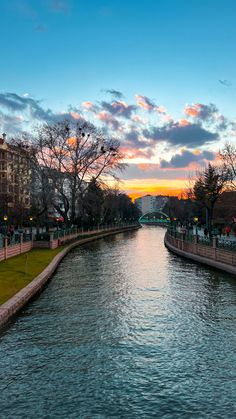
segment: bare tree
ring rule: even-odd
[[[220,152],[220,156],[222,161],[224,165],[228,170],[230,175],[229,179],[232,187],[235,191],[236,189],[236,147],[235,145],[228,142],[224,145],[224,147]]]
[[[117,169],[122,170],[122,156],[119,150],[119,143],[117,140],[104,138],[103,134],[93,126],[86,123],[81,124],[69,122],[68,120],[50,125],[48,124],[43,125],[37,132],[37,136],[35,144],[36,148],[36,156],[38,165],[50,181],[55,193],[53,199],[54,208],[62,215],[66,222],[74,223],[76,216],[76,210],[79,198],[81,199],[91,179],[97,180],[105,176],[116,177]]]
[[[230,176],[229,172],[225,166],[219,166],[208,164],[208,166],[196,174],[196,178],[192,187],[189,191],[189,195],[192,199],[196,201],[202,206],[206,209],[206,224],[208,228],[210,237],[211,236],[213,213],[215,205],[218,199],[224,191]]]

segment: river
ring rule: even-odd
[[[236,332],[236,281],[233,276],[184,260],[170,253],[163,245],[164,230],[157,227],[145,227],[139,230],[96,241],[75,249],[62,262],[52,280],[40,296],[28,305],[12,325],[0,337],[0,418],[162,418],[166,419],[191,418],[233,418],[236,414]]]

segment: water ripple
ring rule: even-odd
[[[157,228],[144,228],[139,231],[119,235],[86,245],[71,252],[63,261],[53,279],[40,297],[29,305],[1,338],[0,353],[0,418],[162,418],[166,419],[191,418],[233,418],[236,414],[236,356],[235,352],[236,282],[232,276],[193,264],[169,253],[163,245],[164,230]]]

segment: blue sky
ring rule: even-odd
[[[163,106],[174,121],[185,118],[184,108],[188,105],[201,104],[205,105],[215,104],[218,113],[231,121],[235,120],[236,68],[235,44],[236,38],[236,2],[231,0],[125,0],[0,0],[1,24],[1,94],[13,93],[36,100],[45,111],[49,108],[56,112],[67,112],[69,105],[81,110],[81,102],[89,101],[95,104],[119,99],[107,95],[103,90],[112,89],[122,92],[124,101],[129,105],[136,104],[135,95],[142,95],[153,101],[156,106]],[[232,133],[233,125],[218,136],[217,142],[204,144],[199,136],[199,144],[195,144],[197,149],[213,149]],[[184,154],[181,150],[167,144],[167,148],[161,145],[161,150],[166,150],[165,161],[177,154]],[[209,127],[210,119],[202,121],[198,117],[198,123],[215,134],[216,128]],[[148,120],[152,128],[155,123],[155,117],[146,108]],[[153,185],[161,177],[160,170],[153,178]],[[186,144],[187,149],[194,153],[192,145]],[[142,171],[135,179],[142,179]],[[100,108],[97,113],[105,110]]]

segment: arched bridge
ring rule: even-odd
[[[142,224],[157,225],[161,226],[165,226],[170,224],[170,219],[168,215],[161,211],[155,211],[157,212],[147,213],[143,215],[139,218],[139,223]]]

